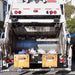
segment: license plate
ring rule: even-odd
[[[25,62],[25,60],[19,60],[19,62]]]
[[[53,61],[54,57],[47,57],[47,59],[46,57],[47,61]]]
[[[53,61],[53,59],[47,59],[47,61]]]
[[[54,57],[48,57],[45,59],[54,59]]]

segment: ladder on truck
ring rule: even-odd
[[[7,59],[4,60],[5,57],[6,59],[7,55],[7,49],[6,51],[7,48],[6,47],[9,40],[9,33],[10,27],[8,23],[9,23],[10,16],[12,8],[12,4],[10,7],[10,10],[7,12],[4,24],[5,30],[6,31],[2,34],[4,34],[4,38],[1,38],[0,41],[1,42],[0,46],[0,71],[1,71],[3,66],[8,67],[8,65],[5,60]],[[4,54],[5,54],[3,59],[2,56],[2,48],[1,47],[4,47]],[[2,44],[2,45],[1,46],[1,44]]]
[[[9,42],[9,30],[10,30],[9,19],[10,19],[11,11],[12,11],[12,5],[14,4],[12,3],[12,5],[10,5],[10,10],[7,11],[6,18],[5,18],[5,23],[4,22],[5,32],[4,35],[5,37],[4,38],[5,38],[5,41],[4,41],[5,43],[4,44],[7,44]],[[5,51],[5,56],[7,55],[7,52]],[[6,49],[5,50],[6,50]]]
[[[0,72],[2,68],[2,53],[1,44],[0,46]]]
[[[1,70],[3,65],[2,56],[2,46],[4,42],[4,32],[1,33],[0,42],[0,72]]]

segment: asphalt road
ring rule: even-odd
[[[8,72],[0,73],[0,75],[75,75],[75,71],[71,72],[63,71],[58,72],[54,73],[56,72],[21,72],[23,73],[15,72]]]

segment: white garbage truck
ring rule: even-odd
[[[1,45],[2,63],[2,67],[4,66],[8,67],[10,63],[14,63],[14,68],[25,68],[30,69],[40,68],[44,70],[45,69],[51,69],[53,68],[61,70],[61,69],[66,70],[71,70],[72,62],[72,51],[70,43],[70,38],[67,38],[67,35],[68,33],[66,29],[66,24],[64,8],[64,1],[62,0],[8,0],[7,7],[6,17],[4,25],[5,30],[4,37],[2,41],[3,41]]]

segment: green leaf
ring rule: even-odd
[[[75,18],[73,18],[71,19],[66,21],[67,25],[67,27],[69,30],[69,32],[74,33],[75,33]]]
[[[64,4],[65,9],[65,13],[66,19],[70,19],[71,17],[71,13],[72,15],[75,11],[75,7],[71,5]]]

